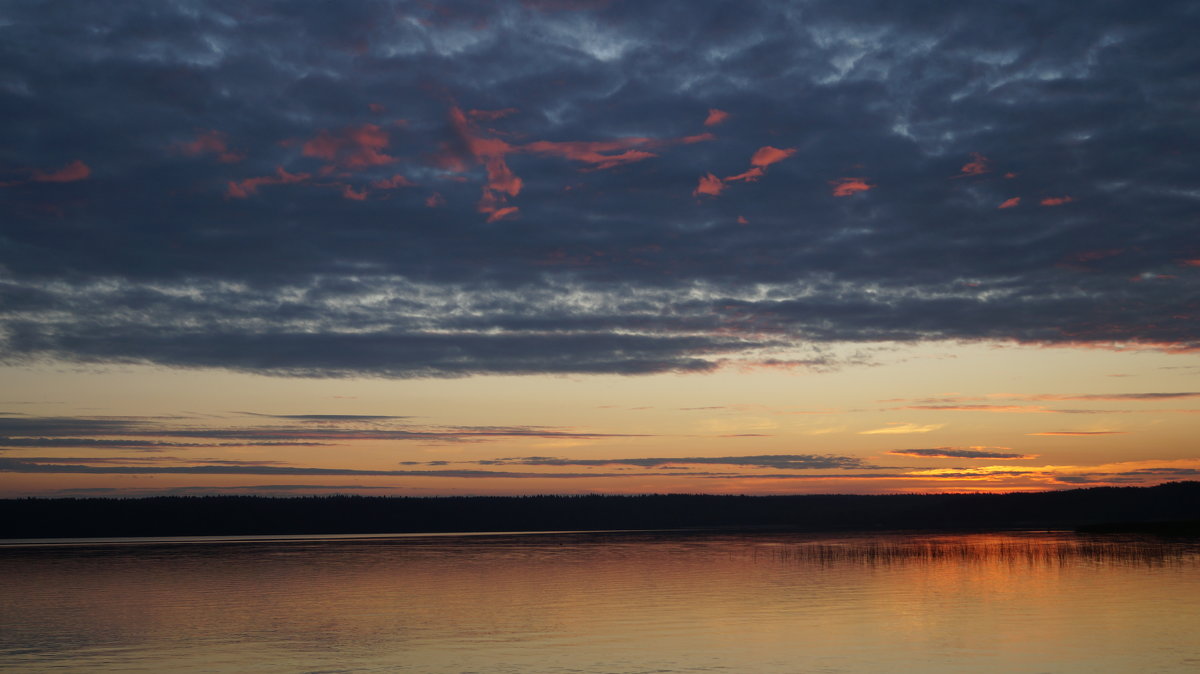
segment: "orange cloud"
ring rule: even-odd
[[[227,133],[215,130],[207,130],[199,133],[195,139],[189,142],[176,145],[179,151],[188,156],[195,156],[203,154],[215,154],[221,163],[235,163],[245,158],[244,153],[229,151],[227,143]]]
[[[238,182],[231,181],[228,183],[227,196],[233,198],[246,198],[252,194],[256,194],[259,187],[264,185],[283,184],[301,182],[311,177],[309,173],[293,174],[288,173],[280,166],[276,166],[276,176],[265,176],[248,178]]]
[[[829,182],[834,188],[832,194],[836,197],[846,197],[872,189],[877,186],[866,182],[866,178],[858,177],[844,177]]]
[[[707,195],[715,197],[721,193],[725,186],[721,179],[710,173],[709,173],[699,179],[699,183],[693,192],[693,196]]]
[[[447,205],[444,198],[439,192],[434,192],[433,194],[426,198],[425,203],[426,207],[433,208],[441,207]]]
[[[1021,201],[1021,197],[1013,197],[1006,200],[999,205],[998,208],[1001,209],[1013,208],[1019,205]]]
[[[1074,199],[1069,196],[1064,196],[1062,197],[1050,197],[1044,198],[1039,202],[1043,206],[1057,206],[1072,202]]]
[[[765,167],[783,160],[795,154],[796,148],[781,149],[770,146],[764,146],[756,151],[751,158],[751,165],[757,167]]]
[[[954,176],[959,178],[964,177],[981,175],[990,172],[990,159],[978,152],[971,153],[972,160],[961,167],[959,176]]]
[[[359,127],[348,127],[335,134],[323,129],[313,138],[304,143],[302,151],[304,156],[321,158],[343,168],[356,169],[393,163],[396,159],[382,152],[389,144],[389,134],[379,126],[367,123]]]
[[[91,173],[90,169],[82,160],[74,160],[62,168],[56,171],[46,172],[34,169],[31,180],[35,182],[58,182],[62,183],[79,181],[88,178]]]
[[[525,145],[522,149],[537,154],[556,156],[591,164],[597,171],[656,157],[653,153],[631,148],[648,146],[653,143],[649,138],[626,138],[612,141],[575,141],[561,142],[539,141]]]
[[[713,126],[721,124],[729,117],[729,112],[714,108],[713,109],[709,109],[708,114],[704,122],[704,126]]]
[[[1188,259],[1182,260],[1178,263],[1182,266],[1200,267],[1200,258],[1195,259]]]
[[[749,223],[748,219],[743,216],[739,215],[737,219],[737,223],[740,225],[748,225]]]

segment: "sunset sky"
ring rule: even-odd
[[[756,2],[580,0],[277,3],[152,1],[138,3],[4,3],[0,20],[0,497],[191,494],[866,493],[1059,489],[1098,485],[1144,485],[1200,477],[1200,4],[1179,2]]]

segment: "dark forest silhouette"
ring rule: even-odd
[[[1025,528],[1081,528],[1096,531],[1193,531],[1200,518],[1200,482],[1172,482],[1153,487],[1103,487],[1035,493],[984,494],[726,496],[706,495],[447,497],[312,496],[308,497],[184,496],[133,498],[0,499],[0,538],[210,535],[320,534],[710,528],[771,528],[801,531],[897,530],[904,529],[949,530]]]

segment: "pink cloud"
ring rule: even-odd
[[[832,194],[836,197],[846,197],[872,189],[877,186],[866,182],[866,178],[858,177],[843,177],[830,182],[834,187]]]
[[[1050,197],[1044,198],[1039,202],[1043,206],[1057,206],[1072,202],[1074,199],[1069,196],[1064,196],[1062,197]]]
[[[755,151],[750,160],[751,167],[743,172],[720,179],[711,174],[701,178],[701,183],[693,193],[694,195],[705,194],[716,196],[724,189],[725,183],[738,182],[755,182],[765,175],[766,167],[790,157],[797,151],[793,148],[782,149],[769,146],[764,146]]]
[[[351,200],[362,201],[367,199],[367,191],[364,189],[357,191],[350,185],[342,185],[341,195],[345,198]]]
[[[514,214],[517,209],[506,205],[508,198],[519,196],[524,182],[511,169],[506,160],[508,154],[523,153],[562,158],[586,164],[586,170],[603,170],[646,160],[658,156],[649,150],[674,144],[703,142],[715,138],[710,132],[676,139],[662,140],[640,137],[632,137],[603,141],[536,141],[524,144],[512,144],[502,139],[489,136],[477,126],[476,121],[497,119],[518,112],[514,107],[501,110],[472,110],[466,112],[454,105],[449,111],[449,120],[458,142],[446,142],[432,161],[441,168],[457,172],[466,171],[468,160],[483,165],[488,175],[477,207],[480,212],[489,214],[489,222]]]
[[[248,178],[238,182],[231,181],[228,183],[227,196],[233,198],[246,198],[252,194],[256,194],[259,187],[264,185],[285,184],[305,181],[311,177],[309,173],[291,174],[285,171],[280,165],[276,167],[276,176],[265,176]]]
[[[1013,208],[1019,205],[1021,201],[1021,197],[1013,197],[1006,200],[999,205],[998,208],[1001,209]]]
[[[713,109],[709,109],[708,114],[704,122],[704,126],[713,126],[721,124],[729,117],[729,112],[714,108]]]
[[[721,193],[725,186],[721,179],[712,174],[711,172],[700,178],[697,186],[693,192],[693,196],[707,195],[715,197]]]
[[[561,142],[539,141],[525,145],[524,150],[537,154],[556,156],[591,164],[594,169],[601,170],[656,157],[654,153],[632,148],[648,146],[653,142],[647,138],[625,138],[611,141],[575,141]]]
[[[765,171],[763,168],[755,166],[742,173],[724,178],[725,182],[735,182],[737,181],[752,182],[756,181],[764,175],[765,175]]]
[[[442,207],[446,205],[446,202],[443,196],[439,192],[435,192],[425,199],[425,203],[426,207],[433,208]]]
[[[227,133],[215,130],[207,130],[199,133],[194,140],[176,145],[179,151],[188,156],[195,156],[205,154],[215,154],[221,163],[235,163],[245,158],[244,153],[229,151],[227,143]]]
[[[416,185],[404,176],[399,174],[395,174],[390,178],[379,179],[372,182],[370,186],[380,189],[393,189],[401,187],[414,187]]]
[[[357,127],[348,127],[335,134],[323,129],[313,138],[304,143],[302,152],[304,156],[321,158],[332,163],[330,168],[337,166],[352,169],[357,169],[388,164],[397,160],[382,151],[389,145],[389,134],[379,126],[370,123]]]
[[[509,206],[497,209],[489,215],[486,221],[490,223],[503,219],[518,212],[519,208],[515,206]]]
[[[514,147],[503,140],[482,136],[460,108],[452,107],[449,112],[451,125],[459,139],[475,161],[484,165],[488,176],[477,207],[478,212],[489,214],[488,222],[499,219],[516,211],[509,211],[505,205],[508,196],[516,197],[520,192],[523,184],[521,179],[512,172],[505,160],[505,155],[514,151]]]
[[[31,180],[35,182],[55,182],[62,183],[80,181],[88,178],[91,173],[91,169],[82,160],[74,160],[62,168],[56,171],[46,172],[34,169]]]
[[[737,219],[737,223],[740,225],[748,225],[749,223],[748,219],[743,216],[739,215]]]
[[[971,155],[972,160],[961,167],[959,178],[964,177],[981,175],[990,172],[990,159],[978,152],[973,152]]]
[[[1120,434],[1126,434],[1126,432],[1118,431],[1049,431],[1047,432],[1039,432],[1025,434],[1031,436],[1094,436]]]
[[[380,114],[385,111],[385,106],[379,103],[369,103],[368,106],[371,112],[376,114]]]
[[[769,146],[764,146],[756,151],[751,158],[751,165],[757,167],[765,167],[783,160],[795,154],[796,150],[793,148],[782,149]]]

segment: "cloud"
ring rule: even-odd
[[[959,177],[979,176],[990,172],[990,159],[976,151],[971,154],[971,161],[961,167]]]
[[[1041,199],[1040,204],[1043,206],[1057,206],[1072,202],[1074,199],[1069,196],[1064,196],[1062,197],[1049,197]]]
[[[146,363],[292,376],[430,377],[485,374],[710,372],[742,362],[785,361],[816,344],[959,341],[1190,352],[1200,349],[1195,243],[1196,165],[1185,161],[1194,77],[1193,17],[1185,2],[1148,13],[1127,2],[1108,3],[1082,16],[1064,4],[1044,3],[1023,14],[974,0],[942,8],[810,2],[800,14],[783,4],[757,4],[735,14],[721,3],[586,3],[564,12],[467,1],[436,9],[414,4],[401,15],[377,7],[227,10],[207,5],[129,4],[100,9],[33,2],[6,10],[0,177],[0,356],[5,362]],[[1082,250],[1119,250],[1122,255],[1061,267]],[[1170,269],[1176,280],[1130,284],[1129,279]],[[1053,25],[1054,39],[1039,39],[1036,27]]]
[[[39,170],[34,170],[31,179],[35,182],[57,182],[61,183],[78,181],[87,179],[91,174],[91,168],[81,160],[74,160],[62,168],[56,171],[46,172]]]
[[[1028,433],[1025,435],[1038,436],[1097,436],[1104,435],[1127,434],[1123,431],[1051,431]]]
[[[319,158],[330,162],[332,166],[353,170],[390,164],[397,160],[383,152],[390,144],[390,134],[378,125],[367,123],[359,126],[347,127],[336,132],[321,129],[316,136],[304,142],[302,148],[303,156]]]
[[[725,186],[723,182],[711,172],[700,178],[697,186],[693,191],[693,196],[699,196],[703,195],[712,196],[717,196],[722,192]]]
[[[770,146],[764,146],[755,151],[751,158],[751,165],[754,167],[764,168],[792,156],[796,152],[795,148],[790,148],[782,149]]]
[[[263,176],[248,178],[238,181],[229,181],[227,188],[227,196],[240,199],[247,198],[252,195],[257,194],[258,188],[264,185],[275,185],[302,182],[307,180],[311,177],[308,173],[291,174],[284,170],[282,166],[276,166],[276,176]]]
[[[918,449],[905,449],[889,450],[887,454],[931,458],[957,458],[980,459],[1035,459],[1037,455],[992,451],[981,448],[966,448],[942,447],[940,448]]]
[[[509,108],[497,110],[480,110],[474,109],[467,111],[467,116],[476,121],[492,121],[500,119],[519,112],[517,108]]]
[[[587,440],[610,438],[648,437],[635,434],[614,434],[535,426],[437,426],[412,424],[399,416],[322,414],[274,415],[244,412],[240,414],[274,419],[281,423],[270,425],[191,425],[168,419],[44,417],[0,418],[0,449],[53,448],[96,449],[130,449],[151,452],[173,449],[262,446],[269,447],[316,447],[365,441],[442,443],[483,442],[504,438],[523,438]]]
[[[1011,197],[1002,202],[997,208],[1000,209],[1006,209],[1015,207],[1019,205],[1021,201],[1021,197]]]
[[[844,197],[851,196],[857,193],[867,191],[874,188],[876,185],[868,183],[866,178],[858,177],[844,177],[828,182],[835,187],[832,192],[833,196],[838,197]]]
[[[240,414],[263,417],[319,423],[334,422],[351,422],[355,421],[368,422],[391,421],[412,418],[404,415],[375,415],[353,414],[267,414],[251,412],[244,412]]]
[[[1041,407],[1036,407],[1016,405],[968,404],[928,404],[924,405],[910,405],[893,409],[951,411],[982,412],[1004,413],[1042,413],[1054,411]]]
[[[188,156],[213,155],[222,163],[235,163],[245,159],[245,154],[230,150],[228,146],[228,134],[217,130],[210,129],[199,132],[193,140],[179,143],[175,146],[179,152]]]
[[[896,422],[880,428],[862,431],[859,431],[858,434],[872,435],[877,434],[902,434],[925,433],[931,432],[939,429],[945,426],[945,424],[930,424],[924,425],[909,423],[902,423]]]
[[[1142,392],[1120,393],[1080,394],[1035,394],[1022,397],[1033,400],[1099,400],[1122,401],[1149,401],[1200,398],[1200,392],[1185,392]]]
[[[578,459],[547,457],[518,457],[493,459],[473,462],[482,465],[588,466],[625,465],[649,468],[656,468],[675,465],[717,465],[748,466],[778,469],[853,469],[872,468],[858,458],[845,456],[798,454],[729,456],[723,457],[676,457],[597,459]]]
[[[395,174],[389,178],[378,179],[371,182],[371,186],[377,189],[394,189],[402,187],[416,187],[414,183],[404,176],[399,174]]]
[[[711,108],[708,112],[707,116],[704,122],[704,126],[715,126],[720,124],[727,120],[729,116],[728,112],[715,108]]]
[[[635,148],[655,146],[649,138],[627,138],[611,141],[575,141],[561,142],[537,141],[522,146],[522,151],[543,155],[560,157],[588,164],[593,168],[599,170],[608,169],[656,157],[656,154]]]

